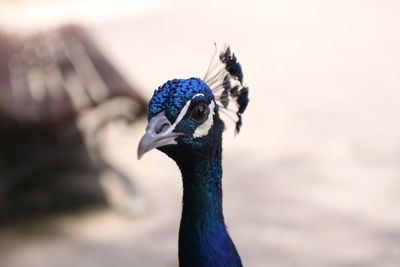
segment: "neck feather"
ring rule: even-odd
[[[200,222],[204,224],[210,222],[224,222],[222,210],[222,188],[221,181],[222,177],[221,156],[221,149],[219,148],[216,154],[211,158],[202,158],[194,160],[187,170],[188,164],[182,172],[183,178],[183,186],[184,190],[183,195],[183,204],[182,217],[186,220]]]
[[[190,157],[182,164],[178,163],[182,173],[183,179],[183,206],[179,237],[179,252],[180,266],[183,267],[189,266],[193,267],[200,266],[204,267],[211,266],[242,266],[240,258],[233,243],[226,230],[222,209],[222,168],[221,164],[222,146],[221,141],[217,146],[212,149],[207,149],[208,153],[200,153],[204,156]]]

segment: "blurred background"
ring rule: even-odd
[[[400,125],[397,121],[400,113],[400,3],[394,0],[298,1],[232,1],[134,0],[130,1],[86,0],[0,0],[0,119],[0,263],[1,267],[177,266],[177,246],[182,188],[179,170],[172,161],[158,151],[149,152],[140,162],[136,158],[136,147],[146,125],[145,107],[155,88],[171,78],[203,77],[214,50],[213,42],[230,44],[242,65],[246,84],[250,87],[250,102],[240,135],[233,137],[234,123],[227,122],[228,129],[224,135],[224,211],[229,230],[246,266],[341,266],[345,267],[398,266],[400,257]]]

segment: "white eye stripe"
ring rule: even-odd
[[[194,95],[191,99],[193,99],[199,96],[204,96],[204,94],[200,93],[198,93]]]
[[[173,124],[170,128],[171,130],[168,132],[172,132],[175,128],[177,124],[181,121],[187,112],[188,108],[190,107],[191,101],[195,98],[199,96],[203,96],[205,95],[201,93],[197,93],[199,94],[195,94],[190,100],[189,99],[186,103],[179,114],[177,118]]]
[[[209,108],[210,112],[209,112],[207,120],[197,127],[194,133],[193,132],[193,137],[196,138],[201,137],[207,135],[213,124],[213,120],[215,104],[214,101],[211,101],[210,105],[209,103]]]
[[[171,128],[173,128],[174,129],[177,124],[181,121],[187,112],[188,109],[191,103],[191,100],[188,100],[185,105],[182,109],[177,118],[173,124]]]
[[[193,132],[193,137],[196,138],[201,137],[207,135],[213,124],[213,118],[214,114],[215,102],[211,101],[210,105],[209,103],[209,108],[210,112],[208,116],[207,120],[197,127],[194,133]],[[190,100],[188,100],[182,109],[174,123],[169,128],[165,133],[166,134],[173,132],[176,126],[183,118],[186,114],[190,106],[192,100],[197,97],[200,96],[204,96],[204,94],[198,93],[193,96]]]

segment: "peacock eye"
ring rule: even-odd
[[[209,113],[209,108],[207,104],[203,103],[200,103],[194,107],[190,112],[189,117],[194,120],[198,122],[202,122],[203,121],[208,117]]]

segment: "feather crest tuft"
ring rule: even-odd
[[[235,55],[231,50],[229,46],[226,46],[220,53],[218,59],[215,61],[215,55],[217,51],[217,47],[203,81],[208,85],[215,95],[217,100],[222,108],[234,112],[236,117],[235,122],[235,132],[239,133],[242,123],[242,115],[246,108],[249,101],[248,95],[249,91],[249,88],[243,85],[243,75],[242,68]],[[234,110],[228,108],[232,102],[235,107]]]

